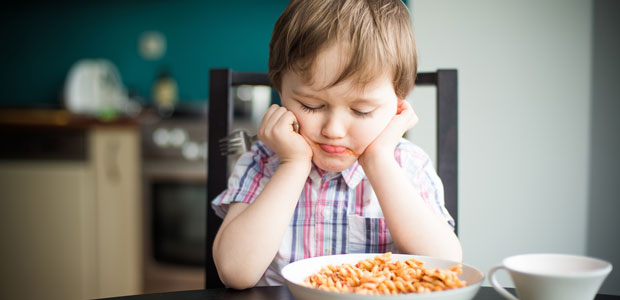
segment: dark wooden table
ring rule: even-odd
[[[232,300],[295,300],[286,286],[272,286],[270,287],[257,287],[244,290],[236,290],[223,288],[219,289],[197,290],[165,293],[138,295],[112,298],[106,298],[110,300],[112,299],[141,300],[195,300],[199,300],[212,299],[217,300],[221,299]],[[504,298],[497,293],[492,287],[481,287],[474,300],[503,300]],[[620,300],[620,296],[604,295],[597,295],[595,300]]]

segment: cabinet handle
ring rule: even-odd
[[[105,165],[106,171],[106,176],[109,181],[116,182],[120,181],[120,177],[121,177],[120,173],[119,156],[120,145],[118,141],[112,140],[108,140],[106,148],[106,161]]]

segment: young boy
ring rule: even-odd
[[[406,6],[399,0],[292,0],[276,23],[270,45],[269,72],[273,86],[281,96],[282,107],[274,105],[269,108],[259,126],[258,134],[260,141],[239,159],[229,180],[228,188],[211,203],[218,214],[225,217],[214,241],[213,256],[220,277],[225,285],[240,289],[261,285],[282,284],[280,269],[292,261],[316,256],[357,252],[376,253],[388,251],[440,257],[460,261],[462,253],[459,241],[453,231],[453,220],[443,205],[443,187],[428,157],[421,149],[401,137],[418,122],[417,117],[405,98],[413,87],[416,75],[416,51],[412,28]]]

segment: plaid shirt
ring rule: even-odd
[[[371,185],[360,165],[356,162],[346,170],[339,172],[327,172],[318,168],[314,164],[299,197],[295,210],[284,238],[274,259],[257,285],[275,285],[284,284],[279,271],[287,264],[301,259],[325,255],[351,253],[382,253],[388,251],[397,252],[384,219],[379,203]],[[252,203],[260,193],[279,165],[278,156],[259,141],[250,151],[242,155],[236,164],[229,179],[228,188],[212,201],[212,206],[218,216],[224,217],[230,203],[235,202]],[[439,215],[454,227],[454,221],[444,206],[443,185],[436,173],[428,156],[424,151],[407,140],[401,139],[395,150],[395,159],[406,172],[413,185],[419,192],[422,199]]]

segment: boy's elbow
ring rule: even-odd
[[[425,253],[421,253],[417,255],[420,255],[429,256],[460,263],[462,263],[462,252],[460,248],[458,249],[449,249],[451,250],[445,249],[448,251],[440,251]]]
[[[458,242],[451,244],[453,245],[446,245],[437,251],[435,256],[439,258],[440,258],[457,262],[461,263],[462,261],[462,248],[459,242],[457,241]]]
[[[242,273],[229,274],[233,276],[229,276],[224,272],[219,272],[220,279],[225,286],[231,288],[240,290],[250,288],[255,286],[258,281]]]
[[[247,266],[243,266],[238,260],[229,258],[224,258],[220,256],[214,251],[214,260],[217,270],[220,279],[225,286],[236,289],[245,289],[253,287],[257,284],[262,274],[258,276],[249,270]]]
[[[446,240],[440,245],[438,249],[435,249],[436,256],[440,258],[457,262],[461,263],[463,255],[462,246],[457,236],[453,234],[452,238]]]

